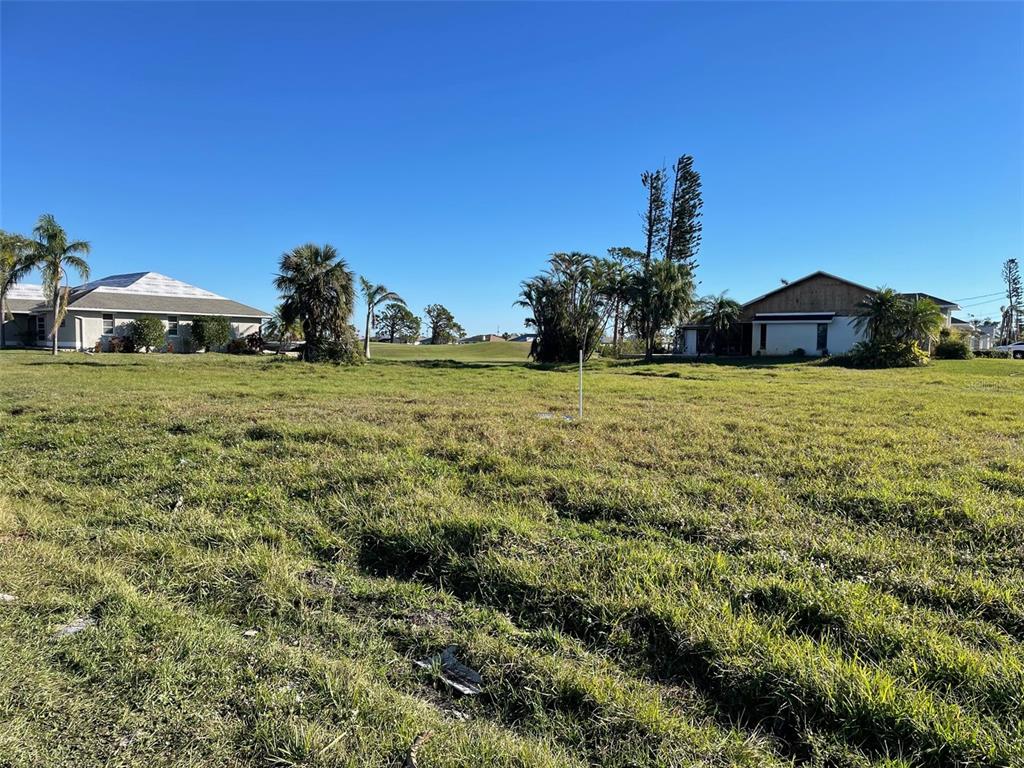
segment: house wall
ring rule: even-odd
[[[58,346],[64,349],[94,349],[98,342],[102,351],[110,351],[110,338],[126,335],[131,321],[148,313],[104,313],[100,311],[71,309],[67,314],[64,325],[58,332]],[[166,341],[172,345],[175,352],[188,351],[188,343],[191,337],[191,329],[192,315],[178,315],[178,337],[166,336]],[[257,331],[261,325],[258,320],[246,318],[229,318],[231,326],[232,338],[244,337]],[[103,314],[114,314],[114,334],[103,334]],[[49,336],[43,341],[35,341],[34,335],[30,345],[47,347],[53,343]],[[53,314],[48,312],[45,317],[47,335],[51,332]],[[167,315],[151,315],[158,317],[167,329]]]
[[[853,315],[858,304],[867,294],[864,289],[838,279],[821,275],[787,287],[745,307],[742,319],[749,322],[756,313],[775,313],[834,312],[838,315]]]
[[[684,329],[681,338],[682,344],[677,353],[682,356],[697,356],[697,329]]]
[[[752,353],[771,356],[788,355],[797,348],[802,348],[810,357],[821,354],[817,348],[817,322],[769,323],[753,322]],[[863,339],[863,335],[859,333],[853,324],[854,318],[848,316],[836,315],[828,325],[827,349],[830,354],[841,354],[849,351],[855,343]],[[761,325],[767,325],[766,346],[764,350],[760,349]]]
[[[28,326],[28,315],[19,313],[14,315],[13,319],[9,319],[4,322],[0,317],[0,322],[3,323],[5,343],[7,347],[21,347],[25,345]]]

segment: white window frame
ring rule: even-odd
[[[34,319],[36,324],[35,333],[36,341],[45,341],[46,337],[46,332],[45,315],[37,315]]]
[[[179,323],[178,316],[169,316],[166,317],[167,327],[167,335],[170,337],[177,337],[179,334]]]
[[[102,314],[102,335],[113,335],[116,324],[116,320],[113,314],[107,313]],[[108,331],[107,327],[107,319],[110,318],[110,327]]]

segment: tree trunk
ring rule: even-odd
[[[370,359],[370,326],[372,314],[372,308],[368,308],[367,313],[365,328],[364,351],[364,356],[366,359]]]
[[[616,300],[613,323],[613,350],[617,357],[618,355],[619,341],[619,326],[620,306],[618,301]]]
[[[59,328],[57,318],[59,307],[60,294],[58,290],[54,297],[53,312],[54,313],[52,335],[53,340],[52,347],[52,356],[58,356],[58,334]]]

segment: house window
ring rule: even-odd
[[[767,340],[767,324],[762,323],[760,326],[760,332],[759,349],[763,351],[766,350]]]
[[[178,336],[178,320],[177,316],[167,316],[167,336]]]
[[[114,333],[114,316],[111,314],[103,314],[102,319],[102,333],[106,335],[110,335]]]
[[[817,350],[820,351],[827,350],[828,346],[828,323],[817,323]]]
[[[41,315],[35,317],[36,331],[36,337],[37,341],[44,341],[46,337],[45,326],[45,317]]]

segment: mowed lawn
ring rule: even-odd
[[[576,373],[482,359],[382,361],[351,369],[263,357],[0,353],[0,594],[0,666],[0,766],[400,766],[419,735],[418,768],[482,766],[1021,766],[1024,760],[1024,363],[1004,360],[949,361],[914,370],[857,371],[802,364],[590,364],[585,421],[574,421]],[[482,694],[464,698],[412,662],[450,647],[482,676]],[[76,634],[54,635],[78,617],[95,623]]]

